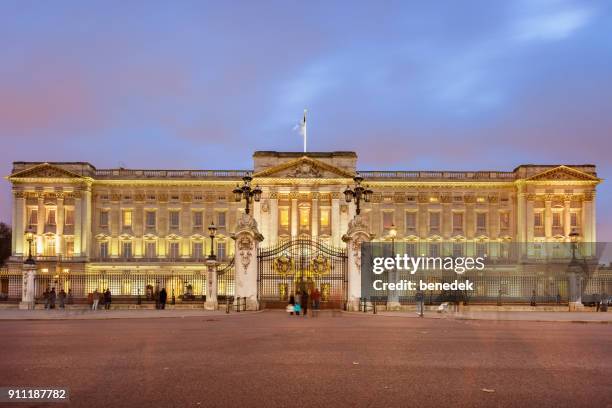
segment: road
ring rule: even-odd
[[[211,407],[295,407],[308,406],[347,407],[362,406],[377,407],[416,406],[420,407],[465,406],[551,407],[612,406],[612,324],[596,324],[401,318],[326,312],[317,318],[288,317],[282,312],[271,311],[262,313],[155,319],[0,321],[0,386],[54,386],[71,388],[71,406],[93,407],[152,406]]]

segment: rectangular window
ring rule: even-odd
[[[226,212],[222,211],[217,213],[217,227],[221,228],[225,228],[226,226]]]
[[[106,210],[101,210],[100,213],[99,222],[99,226],[102,227],[108,227],[109,223],[108,224],[109,218],[109,212]]]
[[[202,228],[203,226],[203,212],[201,211],[195,211],[193,214],[193,227],[196,228]]]
[[[476,246],[476,256],[479,257],[484,257],[485,254],[487,254],[487,244],[485,243],[477,243]]]
[[[570,212],[570,226],[573,227],[577,227],[578,225],[578,215],[576,212],[572,212],[571,214]]]
[[[535,213],[534,214],[534,227],[542,227],[543,225],[543,213],[539,212]]]
[[[47,209],[47,222],[46,220],[47,225],[56,225],[56,210],[54,209]]]
[[[299,220],[300,230],[305,231],[307,231],[309,227],[310,223],[310,209],[308,208],[300,208],[299,211]]]
[[[109,243],[105,241],[106,242],[100,242],[99,247],[99,254],[100,258],[104,259],[108,258],[109,253],[108,249],[109,247]]]
[[[561,222],[561,215],[563,215],[559,212],[553,212],[552,217],[552,226],[555,227],[561,227],[562,223]]]
[[[28,216],[29,221],[28,223],[30,228],[31,228],[35,229],[37,225],[38,221],[38,210],[34,208],[31,208],[29,214],[29,218]]]
[[[509,229],[510,225],[510,216],[509,212],[501,212],[499,221],[500,223],[500,229],[505,230],[505,229]]]
[[[179,257],[180,256],[179,247],[179,242],[170,242],[169,245],[169,256],[171,259],[175,259]]]
[[[405,220],[406,224],[406,230],[409,231],[414,231],[416,228],[416,224],[417,216],[416,212],[408,212],[407,211]]]
[[[410,257],[416,257],[417,255],[417,244],[412,242],[411,243],[407,243],[405,247],[405,253]]]
[[[72,241],[66,241],[65,244],[65,256],[70,257],[72,257],[74,254],[74,242]]]
[[[132,256],[132,242],[130,241],[123,241],[122,244],[122,254],[123,258],[131,258]]]
[[[487,224],[487,214],[485,213],[477,213],[476,216],[476,224],[477,230],[482,231],[486,230]]]
[[[279,223],[281,228],[285,229],[289,228],[289,209],[287,208],[280,208],[279,211]]]
[[[64,223],[66,226],[70,226],[74,225],[74,210],[71,208],[65,208],[65,212]]]
[[[440,213],[438,212],[430,212],[429,215],[429,226],[431,230],[438,230],[440,227]]]
[[[330,226],[329,219],[330,218],[329,216],[330,212],[329,209],[321,209],[320,212],[320,225],[322,228],[326,228]]]
[[[174,229],[178,229],[179,228],[180,216],[180,212],[176,210],[173,210],[169,212],[169,220],[170,228]]]
[[[123,228],[131,228],[132,226],[132,211],[130,210],[124,210],[122,213],[122,222]]]
[[[192,257],[196,259],[200,259],[204,257],[203,243],[201,242],[194,242],[192,246]]]
[[[56,242],[55,237],[47,237],[45,241],[44,252],[44,256],[56,256],[56,245],[55,247]]]
[[[156,242],[152,241],[153,242],[146,242],[145,247],[145,257],[149,259],[151,259],[156,258],[157,254],[156,246]]]
[[[222,260],[224,260],[226,257],[226,243],[221,241],[217,242],[217,259]]]
[[[383,228],[386,230],[391,229],[391,228],[394,224],[394,212],[390,211],[385,211],[382,213],[383,223]]]
[[[440,255],[440,244],[438,243],[430,243],[429,246],[429,256],[432,257],[439,257]]]
[[[155,229],[156,227],[156,211],[148,210],[145,214],[146,228],[151,229]]]
[[[452,217],[453,221],[453,230],[456,231],[462,231],[464,227],[463,226],[463,213],[459,212],[455,212]]]
[[[463,243],[453,243],[453,248],[452,246],[453,253],[453,257],[457,258],[458,257],[463,257],[463,253],[464,253],[463,249],[464,247]]]

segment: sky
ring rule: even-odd
[[[600,178],[612,179],[612,2],[537,0],[496,2],[486,1],[231,1],[158,1],[4,1],[0,2],[0,175],[9,175],[13,161],[89,161],[97,167],[224,169],[252,169],[252,153],[257,150],[302,151],[302,139],[294,129],[305,107],[309,109],[308,132],[310,151],[350,150],[358,153],[360,170],[511,170],[519,164],[596,164]],[[598,241],[612,241],[612,180],[597,187]],[[0,221],[11,222],[10,183],[0,180]]]

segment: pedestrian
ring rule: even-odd
[[[92,310],[97,310],[99,302],[99,293],[96,288],[93,293],[92,296]]]
[[[64,310],[65,306],[66,292],[65,292],[63,288],[62,288],[59,293],[59,307]]]
[[[312,294],[313,307],[313,311],[318,311],[320,308],[320,301],[321,295],[318,288],[315,288]]]
[[[167,292],[165,288],[161,288],[163,289],[159,292],[159,299],[160,307],[162,310],[166,308],[165,307],[167,299]]]
[[[301,294],[299,290],[297,291],[296,291],[294,308],[295,314],[296,315],[300,315],[301,307]]]
[[[422,291],[418,290],[416,293],[415,297],[417,310],[417,314],[420,318],[424,316],[424,295]]]
[[[160,309],[160,293],[156,287],[154,294],[155,303],[155,307],[156,309]]]
[[[533,289],[530,303],[531,306],[535,307],[536,305],[536,291],[534,290]]]
[[[106,310],[109,310],[111,305],[111,292],[108,287],[107,289],[104,293],[104,305]]]
[[[49,295],[50,309],[54,309],[55,307],[56,297],[57,295],[54,287],[52,289]]]
[[[50,302],[49,304],[50,298],[50,289],[48,285],[43,293],[44,305],[45,310],[46,309],[50,309],[49,308]]]
[[[294,305],[295,307],[295,296],[293,292],[290,295],[289,299],[289,303],[287,306],[287,313],[288,311],[290,315],[293,315],[295,310]]]
[[[67,297],[67,303],[69,304],[73,304],[73,297],[71,289],[69,289]]]
[[[306,317],[308,309],[309,299],[308,291],[306,290],[302,293],[300,305],[301,303],[301,308],[303,311],[303,316]]]

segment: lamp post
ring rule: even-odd
[[[259,186],[251,187],[252,177],[248,175],[243,177],[243,185],[242,187],[238,185],[236,187],[233,191],[234,197],[236,202],[239,202],[244,199],[246,201],[245,212],[248,215],[250,212],[250,203],[254,200],[255,202],[259,202],[261,197],[262,191]]]
[[[362,199],[366,202],[370,202],[373,191],[370,189],[361,185],[363,178],[357,173],[353,179],[356,184],[352,190],[349,185],[344,192],[346,202],[349,203],[352,201],[354,201],[356,205],[356,215],[360,215],[360,203]]]
[[[208,255],[207,259],[210,260],[216,260],[216,256],[214,252],[214,239],[216,235],[217,229],[213,222],[212,221],[208,228],[209,236],[211,240],[210,254]]]
[[[34,309],[35,305],[35,287],[36,263],[32,255],[32,243],[34,239],[34,232],[30,227],[25,233],[26,239],[28,243],[28,255],[23,264],[24,285],[22,291],[22,300],[19,306],[20,309]]]
[[[32,256],[32,243],[34,239],[34,233],[31,227],[26,232],[26,239],[28,243],[28,256],[25,262],[23,263],[30,265],[35,265],[35,261]]]
[[[388,296],[387,306],[387,310],[400,310],[401,307],[397,290],[394,289],[389,291]],[[395,247],[395,239],[397,236],[397,230],[396,225],[392,224],[389,229],[387,238],[391,240],[392,250],[392,255],[394,258],[396,254]],[[397,270],[395,265],[389,277],[389,282],[398,282]]]
[[[217,230],[217,229],[212,221],[208,228],[209,236],[211,239],[211,245],[210,254],[208,255],[206,263],[207,267],[207,281],[208,289],[206,299],[204,306],[206,310],[217,310],[218,306],[217,299],[217,261],[216,256],[214,253],[214,240]]]
[[[569,235],[571,241],[572,257],[568,265],[567,269],[569,288],[569,311],[582,310],[583,306],[581,298],[582,290],[582,277],[584,270],[583,265],[581,265],[576,257],[577,241],[578,243],[579,234],[574,230]]]

